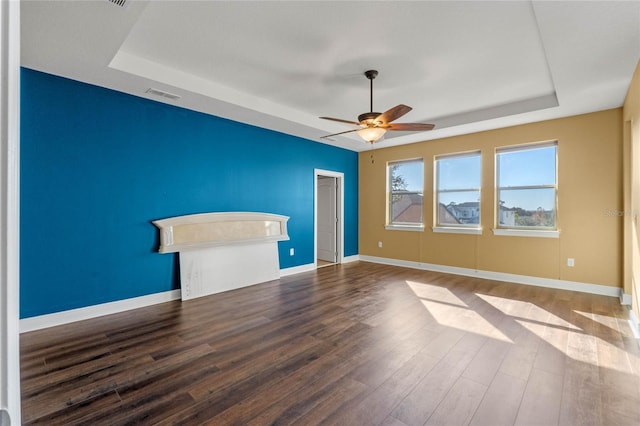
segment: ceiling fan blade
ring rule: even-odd
[[[359,126],[360,124],[360,123],[348,120],[338,119],[339,118],[323,117],[319,117],[319,118],[327,120],[335,121],[344,123],[351,124]]]
[[[434,124],[420,123],[392,123],[385,127],[387,130],[398,131],[427,131],[432,130],[435,126]]]
[[[327,138],[331,137],[348,133],[355,132],[362,129],[363,128],[357,128],[359,129],[354,129],[337,133],[331,134],[329,135],[321,136],[321,138]]]
[[[412,108],[406,105],[400,104],[388,110],[376,117],[375,121],[381,122],[383,126],[388,124],[397,119],[408,113]]]

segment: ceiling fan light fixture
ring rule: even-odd
[[[369,128],[364,128],[357,131],[358,135],[364,140],[369,143],[373,143],[379,140],[386,132],[386,128],[376,127],[367,127]]]

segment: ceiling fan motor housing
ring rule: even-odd
[[[360,114],[358,117],[359,122],[364,125],[372,125],[376,124],[374,120],[382,113],[376,112],[368,112],[366,113]]]

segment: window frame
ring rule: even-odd
[[[482,234],[482,216],[481,212],[482,200],[482,150],[469,151],[449,154],[445,154],[434,156],[434,219],[433,232],[442,233],[477,234]],[[461,189],[443,190],[439,190],[439,177],[440,160],[471,157],[479,157],[480,165],[480,174],[479,178],[480,186]],[[439,212],[439,195],[442,193],[454,193],[457,192],[478,192],[478,224],[444,224],[440,223]]]
[[[424,231],[424,183],[425,179],[424,158],[420,157],[412,158],[400,160],[388,161],[386,165],[386,170],[387,174],[386,179],[386,220],[385,229],[390,230],[415,231]],[[398,193],[392,190],[392,176],[391,169],[393,165],[400,164],[412,163],[414,162],[418,162],[422,163],[422,191],[404,191],[404,194],[418,194],[422,196],[421,213],[421,222],[392,222],[392,212],[393,204],[392,199],[393,195]]]
[[[558,219],[558,149],[559,145],[557,140],[551,140],[549,141],[523,144],[496,148],[495,155],[495,216],[494,214],[495,226],[493,231],[494,235],[554,238],[559,238]],[[554,189],[554,218],[554,226],[509,226],[500,224],[500,194],[502,190],[534,190],[537,189]],[[500,181],[500,154],[505,153],[538,149],[552,147],[555,148],[554,164],[555,184],[507,186],[502,187],[499,185]]]

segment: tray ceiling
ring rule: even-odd
[[[319,136],[350,129],[348,125],[320,120],[319,115],[354,120],[369,109],[369,84],[362,72],[375,68],[381,73],[375,81],[374,110],[383,111],[402,102],[414,108],[397,122],[433,122],[437,129],[423,133],[389,132],[376,147],[397,145],[612,108],[621,106],[640,53],[640,2],[592,1],[407,2],[309,1],[285,2],[255,1],[128,1],[123,6],[107,1],[30,1],[22,3],[22,65],[27,67],[183,107],[358,151],[370,148],[353,134],[326,141]],[[177,95],[177,99],[152,94],[151,88]]]

